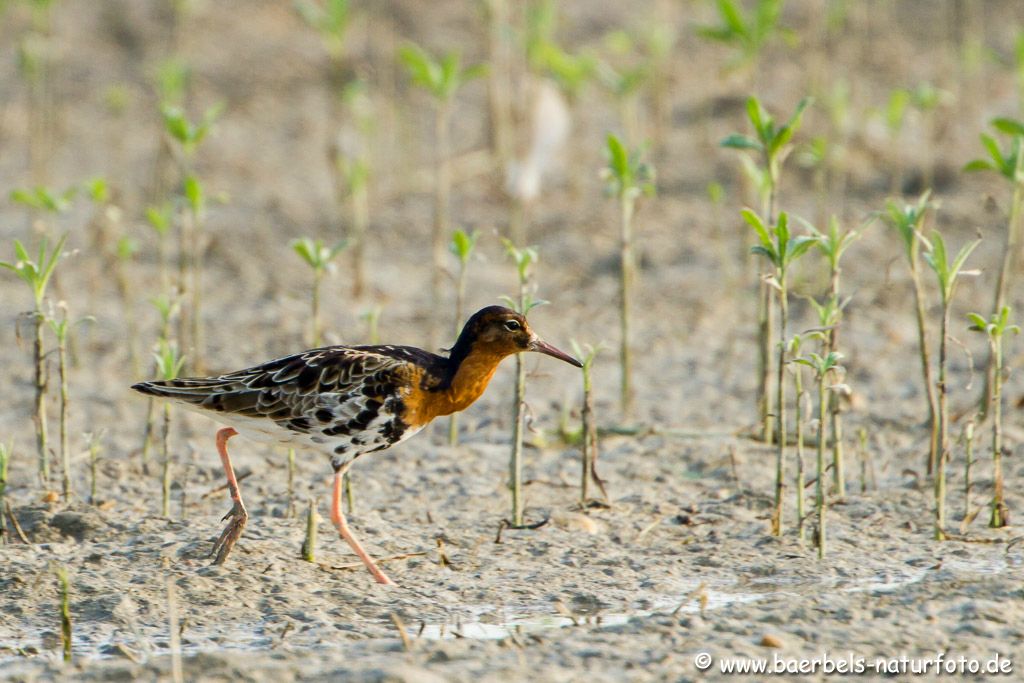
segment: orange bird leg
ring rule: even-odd
[[[380,569],[352,533],[348,526],[342,510],[341,498],[343,481],[345,471],[343,469],[335,472],[331,513],[331,517],[340,535],[349,545],[378,583],[392,585],[393,583]]]
[[[213,564],[223,564],[242,532],[248,519],[248,515],[242,500],[237,480],[226,447],[227,441],[239,433],[233,428],[227,427],[219,430],[216,435],[216,444],[226,476],[231,497],[233,501],[233,507],[221,520],[231,519],[214,545],[210,555],[217,554]]]

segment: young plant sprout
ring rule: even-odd
[[[645,139],[641,129],[639,105],[642,89],[652,76],[651,65],[644,55],[637,54],[636,46],[632,37],[626,31],[614,31],[605,37],[605,44],[615,53],[624,58],[625,64],[616,66],[604,61],[597,62],[596,73],[599,80],[615,99],[619,112],[621,126],[628,140]]]
[[[60,259],[67,236],[65,233],[49,251],[45,237],[40,242],[37,260],[33,260],[19,240],[14,241],[16,261],[12,263],[0,261],[0,266],[13,272],[32,289],[34,305],[31,315],[34,323],[34,340],[33,344],[34,366],[34,413],[40,482],[44,487],[48,485],[50,474],[46,408],[47,378],[43,334],[47,318],[44,307],[47,286]]]
[[[805,445],[804,420],[803,408],[804,404],[803,365],[795,362],[790,366],[793,378],[795,395],[795,433],[796,455],[796,473],[795,480],[798,538],[801,544],[805,541],[805,523],[806,519],[804,455]],[[788,344],[788,355],[795,361],[801,356],[801,349],[802,339],[801,335],[793,335]]]
[[[67,345],[69,326],[67,315],[67,305],[61,301],[58,305],[60,312],[59,319],[52,314],[47,316],[47,321],[57,341],[58,351],[59,411],[59,427],[60,455],[62,479],[62,491],[65,502],[70,502],[72,496],[71,469],[68,427],[68,410]]]
[[[89,456],[90,488],[89,502],[94,505],[98,504],[97,491],[97,468],[102,445],[103,430],[85,434],[84,436],[87,446]]]
[[[636,278],[636,267],[634,253],[634,219],[637,199],[642,195],[654,195],[654,168],[642,160],[640,150],[628,151],[618,137],[610,133],[607,138],[607,165],[603,172],[609,192],[618,200],[620,212],[620,356],[620,403],[623,416],[630,417],[633,411],[632,356],[630,348],[633,286]]]
[[[168,201],[160,205],[147,207],[145,211],[146,222],[153,230],[157,237],[157,244],[161,289],[165,292],[169,290],[170,284],[170,255],[168,241],[168,236],[173,223],[174,215],[173,205]]]
[[[365,82],[357,79],[347,84],[342,93],[342,99],[349,109],[349,117],[355,121],[360,134],[339,134],[337,142],[330,146],[330,157],[339,208],[343,210],[347,200],[350,217],[349,241],[351,245],[352,294],[356,297],[362,297],[366,285],[365,262],[365,250],[369,221],[369,193],[370,163],[368,150],[364,140],[369,137],[374,121]]]
[[[22,188],[13,190],[10,194],[11,201],[21,204],[38,212],[54,215],[67,213],[71,207],[71,202],[79,191],[79,187],[75,186],[69,188],[62,192],[58,192],[50,188],[42,186],[37,186],[32,188]]]
[[[222,105],[215,105],[207,110],[199,121],[192,123],[180,108],[164,105],[162,112],[166,134],[178,144],[178,161],[181,179],[181,192],[188,209],[181,221],[179,252],[179,288],[189,295],[189,304],[181,316],[182,332],[181,337],[188,340],[192,363],[199,372],[203,366],[203,335],[201,311],[201,285],[202,255],[204,247],[205,194],[203,186],[193,169],[196,151],[211,130],[223,109]]]
[[[814,371],[817,383],[818,402],[816,480],[815,504],[818,523],[817,535],[818,555],[820,560],[826,555],[826,500],[825,481],[826,475],[825,452],[826,437],[825,433],[828,401],[827,394],[829,388],[827,383],[830,375],[841,374],[844,370],[839,363],[842,357],[838,352],[830,352],[824,356],[812,352],[805,358],[797,358],[795,362],[809,367]]]
[[[841,231],[837,217],[830,218],[828,233],[817,233],[817,247],[826,260],[829,268],[830,282],[827,296],[829,301],[836,302],[840,301],[840,281],[841,271],[840,262],[845,252],[860,235],[860,231],[856,230]],[[841,497],[845,495],[845,469],[843,459],[843,435],[839,392],[833,392],[830,397],[831,402],[830,409],[834,483],[836,494]],[[829,324],[823,352],[838,351],[839,321],[841,317],[841,306],[836,306],[836,319]]]
[[[409,44],[400,50],[399,57],[406,67],[413,83],[427,91],[435,101],[435,188],[434,217],[431,236],[431,251],[433,260],[432,291],[432,307],[437,310],[440,297],[441,274],[443,269],[444,236],[450,225],[451,163],[450,122],[453,98],[457,91],[468,82],[486,74],[486,65],[478,64],[463,68],[461,64],[461,55],[457,52],[449,52],[440,58],[434,58],[417,45]]]
[[[795,111],[784,124],[778,125],[755,96],[747,100],[747,113],[754,132],[753,136],[738,134],[729,135],[720,143],[723,147],[741,150],[751,150],[758,155],[760,164],[756,165],[765,187],[762,210],[768,225],[775,224],[775,212],[782,165],[791,150],[790,141],[801,123],[803,113],[811,102],[811,98],[805,98],[799,102]],[[758,365],[759,381],[757,393],[757,402],[763,441],[770,443],[773,439],[772,408],[771,404],[772,370],[771,354],[773,331],[773,322],[770,303],[771,293],[767,281],[762,278],[759,284],[758,317],[759,361]]]
[[[972,323],[969,329],[986,334],[993,364],[991,405],[986,412],[992,419],[992,449],[994,486],[989,527],[998,528],[1008,525],[1008,511],[1003,494],[1004,488],[1002,464],[1003,440],[1002,415],[1002,393],[1004,366],[1003,359],[1003,338],[1008,333],[1017,334],[1021,331],[1018,325],[1010,323],[1011,308],[1004,306],[988,320],[973,312],[968,316]],[[969,490],[967,494],[969,504]]]
[[[171,460],[169,445],[169,440],[171,425],[171,405],[165,402],[163,408],[163,428],[161,445],[162,465],[162,499],[161,514],[165,517],[170,517]],[[165,339],[161,339],[158,352],[154,353],[158,377],[164,380],[172,380],[177,378],[184,363],[184,357],[180,356],[176,344]]]
[[[172,336],[171,331],[173,323],[180,311],[180,303],[177,297],[173,298],[167,295],[162,295],[151,300],[152,304],[159,314],[161,321],[160,332],[158,338],[161,342],[169,342]],[[151,445],[156,433],[156,406],[154,398],[149,398],[147,405],[147,414],[143,436],[143,441],[140,453],[140,459],[144,472],[149,473],[149,453]],[[159,360],[154,369],[159,372]]]
[[[459,264],[456,279],[456,290],[455,321],[454,328],[457,335],[461,329],[464,314],[465,294],[468,265],[473,253],[479,234],[476,230],[469,233],[457,228],[453,234],[449,249],[457,257]],[[458,445],[458,413],[453,413],[449,419],[449,445],[454,446]]]
[[[309,238],[302,238],[291,241],[290,245],[294,252],[313,270],[313,283],[311,291],[311,345],[316,347],[321,346],[322,328],[320,317],[320,288],[324,275],[331,266],[333,259],[347,246],[347,242],[342,241],[330,247],[325,245],[321,239],[313,240]]]
[[[344,37],[353,17],[350,0],[325,0],[321,2],[312,0],[304,0],[295,4],[296,9],[302,18],[311,27],[317,31],[326,50],[331,59],[333,69],[341,72],[344,58]],[[339,84],[338,74],[333,74],[334,86]]]
[[[56,566],[54,570],[58,582],[60,599],[61,641],[64,661],[70,663],[72,659],[72,622],[70,610],[70,584],[66,566]]]
[[[306,522],[306,531],[304,541],[301,547],[301,552],[303,560],[311,563],[315,562],[317,535],[318,515],[316,507],[316,498],[310,497],[307,511]]]
[[[697,33],[703,38],[732,46],[737,52],[728,67],[733,68],[751,64],[756,65],[763,49],[781,32],[778,23],[784,0],[758,0],[748,15],[744,15],[742,3],[737,0],[717,0],[717,7],[721,23],[717,26],[699,27]]]
[[[993,128],[1011,137],[1009,147],[1004,154],[993,136],[982,133],[981,140],[989,154],[989,159],[975,159],[964,166],[965,171],[993,171],[1001,175],[1009,182],[1012,191],[1009,215],[1003,248],[1003,256],[994,293],[993,311],[1000,312],[1007,303],[1006,299],[1017,265],[1022,244],[1022,224],[1021,215],[1024,198],[1024,155],[1021,150],[1024,145],[1024,122],[999,117],[992,121]],[[986,417],[988,408],[993,405],[994,359],[990,351],[986,369],[984,389],[980,405],[981,418]]]
[[[926,399],[928,406],[928,419],[930,438],[927,471],[929,475],[934,474],[939,450],[939,433],[938,402],[932,368],[931,352],[928,338],[925,313],[927,306],[926,298],[920,276],[920,258],[921,246],[924,241],[922,229],[926,211],[931,205],[929,201],[930,191],[925,191],[916,203],[900,205],[893,201],[888,201],[884,218],[897,231],[903,242],[910,272],[914,295],[919,348]]]
[[[581,346],[573,339],[572,346],[574,353],[582,362],[583,394],[581,416],[581,471],[580,506],[584,509],[590,506],[591,500],[588,488],[592,480],[601,490],[605,505],[610,501],[604,485],[596,470],[596,464],[598,455],[597,436],[597,428],[593,413],[592,366],[604,345],[593,346],[589,344]]]
[[[787,278],[789,270],[796,261],[818,242],[818,238],[810,236],[792,236],[789,230],[787,212],[781,212],[775,225],[769,227],[758,214],[749,209],[743,209],[742,214],[747,223],[754,229],[759,243],[752,248],[752,252],[766,258],[775,270],[767,282],[777,292],[779,329],[776,387],[776,440],[777,444],[775,506],[772,521],[772,534],[781,537],[783,525],[783,505],[785,481],[786,417],[785,392],[785,373],[788,340],[787,333],[789,297]]]
[[[516,378],[514,392],[513,419],[513,435],[510,462],[510,487],[512,499],[512,528],[523,527],[522,457],[525,423],[525,402],[526,380],[525,365],[520,354],[516,354]],[[530,292],[531,266],[537,262],[538,254],[535,247],[517,247],[507,240],[503,240],[506,251],[516,264],[518,280],[518,294],[516,299],[504,297],[510,307],[525,316],[532,308],[547,303],[542,300],[535,300]]]
[[[947,368],[947,347],[952,297],[959,279],[964,273],[962,266],[981,240],[976,240],[963,246],[953,259],[949,260],[943,237],[937,230],[933,230],[930,243],[922,256],[935,273],[940,294],[942,309],[937,385],[938,393],[938,413],[939,423],[938,440],[939,450],[936,465],[935,488],[935,540],[944,540],[945,530],[946,464],[950,458]]]

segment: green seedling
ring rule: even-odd
[[[962,430],[960,440],[964,447],[965,455],[964,488],[964,509],[963,520],[961,524],[961,532],[964,532],[973,520],[971,505],[972,469],[976,461],[973,448],[975,435],[975,420],[972,418],[967,421]]]
[[[311,497],[308,506],[306,520],[306,529],[305,538],[301,548],[302,557],[306,562],[315,563],[317,535],[318,515],[316,508],[316,499]]]
[[[748,14],[744,14],[741,3],[737,0],[717,0],[716,6],[719,14],[720,25],[699,27],[697,31],[698,36],[734,47],[736,53],[729,65],[730,69],[757,63],[762,52],[778,35],[787,35],[778,25],[783,5],[783,0],[758,0]]]
[[[188,340],[187,347],[190,351],[190,361],[195,371],[203,372],[203,336],[201,306],[201,278],[206,196],[202,182],[194,173],[195,158],[198,147],[207,138],[224,109],[221,103],[207,109],[199,120],[193,122],[179,107],[163,106],[162,111],[164,126],[168,138],[177,145],[181,195],[188,210],[181,216],[179,255],[179,287],[189,298],[180,320],[183,340]]]
[[[888,224],[895,229],[903,241],[905,254],[909,266],[914,295],[919,348],[928,412],[930,440],[927,468],[928,475],[934,474],[939,450],[939,433],[938,402],[935,384],[933,380],[932,359],[925,314],[927,302],[920,276],[920,260],[921,246],[924,242],[923,233],[923,225],[927,210],[932,206],[930,202],[930,190],[921,195],[916,203],[901,205],[892,200],[888,202],[883,216]]]
[[[827,297],[831,302],[839,302],[840,296],[841,260],[846,251],[860,236],[860,230],[841,230],[837,217],[831,216],[827,233],[816,233],[817,240],[816,244],[821,254],[825,259],[829,269],[829,287]],[[836,494],[841,497],[846,495],[843,436],[839,396],[834,392],[831,396],[830,414],[832,439],[833,473]],[[839,351],[839,321],[841,317],[842,306],[837,305],[835,309],[838,315],[829,325],[824,352]]]
[[[935,540],[944,540],[945,532],[946,464],[950,458],[947,369],[947,351],[951,304],[956,285],[964,273],[963,267],[967,259],[981,240],[976,240],[963,246],[950,262],[943,237],[937,230],[933,230],[930,244],[926,244],[926,250],[922,256],[935,273],[941,299],[942,309],[937,383],[939,428],[938,433],[938,453],[935,482]]]
[[[805,540],[805,522],[806,518],[804,452],[805,452],[803,365],[794,362],[790,367],[793,378],[795,397],[795,425],[796,467],[795,484],[797,516],[797,527],[798,539],[802,545]],[[795,360],[801,356],[802,335],[794,335],[789,341],[787,350],[790,358]]]
[[[744,164],[754,171],[764,189],[762,193],[762,214],[767,216],[767,224],[774,224],[777,198],[782,165],[792,148],[791,142],[802,121],[803,113],[811,102],[810,97],[801,100],[792,116],[779,126],[755,96],[747,99],[747,115],[754,131],[754,135],[730,134],[720,144],[725,148],[753,151],[758,159],[757,163],[744,155]],[[758,314],[758,338],[759,342],[757,403],[763,441],[770,443],[773,439],[772,408],[771,404],[773,319],[770,306],[771,294],[767,282],[762,278],[759,283]]]
[[[596,483],[601,490],[605,505],[610,501],[603,482],[597,473],[596,466],[598,455],[597,428],[593,413],[593,397],[592,370],[593,364],[604,345],[593,346],[589,344],[581,345],[572,339],[572,347],[576,356],[582,363],[582,374],[583,392],[581,416],[581,470],[580,505],[584,510],[590,505],[591,499],[589,491],[590,481]]]
[[[339,64],[344,60],[344,40],[345,34],[352,21],[353,13],[349,0],[325,0],[319,1],[305,0],[294,4],[302,19],[319,34],[322,42],[333,63]]]
[[[755,231],[759,243],[752,248],[752,252],[767,259],[775,271],[768,279],[768,284],[777,292],[779,333],[776,386],[776,435],[777,447],[775,505],[772,521],[772,534],[781,537],[783,525],[783,508],[785,476],[786,420],[785,389],[785,371],[788,341],[787,332],[789,302],[788,281],[787,277],[793,264],[818,242],[818,238],[804,235],[792,235],[789,230],[787,212],[781,212],[775,226],[768,226],[759,215],[749,209],[743,209],[742,214],[744,219]]]
[[[323,277],[331,266],[334,258],[347,246],[347,242],[341,241],[332,246],[326,246],[321,239],[313,240],[309,238],[302,238],[291,241],[290,245],[294,252],[313,270],[313,284],[311,292],[311,343],[315,348],[321,345],[322,328],[320,318],[320,289]]]
[[[616,65],[603,60],[596,62],[595,74],[598,80],[613,97],[619,109],[621,125],[627,139],[634,140],[644,138],[640,128],[639,99],[643,88],[652,80],[654,70],[649,58],[639,50],[633,37],[624,31],[614,31],[605,37],[605,45],[618,57]]]
[[[992,310],[1000,312],[1007,303],[1007,294],[1010,290],[1013,277],[1016,271],[1022,242],[1022,230],[1021,211],[1024,200],[1024,155],[1021,150],[1024,145],[1024,123],[1006,118],[996,118],[990,123],[997,131],[1010,137],[1010,144],[1004,153],[994,137],[983,133],[980,138],[989,155],[988,159],[978,158],[965,165],[964,171],[994,171],[1009,182],[1011,189],[1011,202],[1003,249],[1003,255],[995,290]],[[980,407],[982,420],[987,415],[986,410],[992,403],[992,393],[994,362],[990,352],[986,367],[985,382]]]
[[[346,132],[328,147],[335,181],[335,189],[340,212],[349,212],[350,217],[348,235],[351,256],[352,292],[354,297],[362,297],[366,284],[365,261],[365,250],[370,221],[369,183],[371,171],[368,146],[364,141],[371,136],[375,121],[373,107],[367,92],[367,83],[359,78],[349,82],[342,90],[341,99],[347,109],[347,117],[355,123],[351,132],[346,126]]]
[[[68,348],[70,328],[74,325],[68,321],[66,302],[59,302],[57,307],[60,312],[59,318],[51,313],[46,318],[57,342],[58,360],[59,404],[59,423],[60,457],[62,473],[62,490],[65,501],[70,502],[72,495],[71,471],[68,424],[69,400],[68,367]],[[80,325],[93,319],[86,318],[76,322]]]
[[[161,322],[159,340],[168,342],[171,338],[171,330],[173,323],[180,311],[180,303],[178,297],[173,298],[167,295],[162,295],[149,300],[160,316]],[[141,464],[144,472],[149,473],[149,458],[151,445],[156,433],[156,399],[150,398],[147,403],[147,412],[140,456]],[[158,363],[154,369],[159,372]]]
[[[1004,486],[1002,464],[1003,442],[1002,409],[1002,394],[1004,367],[1003,358],[1003,338],[1007,333],[1020,334],[1020,326],[1010,323],[1011,308],[1004,306],[988,320],[973,312],[968,316],[972,323],[969,329],[985,334],[989,343],[990,355],[993,360],[993,375],[991,403],[986,413],[992,416],[992,448],[994,488],[989,526],[993,528],[1000,528],[1008,524],[1008,511],[1004,498]]]
[[[842,357],[838,352],[831,352],[824,356],[811,352],[807,357],[794,359],[796,363],[810,367],[815,374],[818,398],[817,443],[815,506],[818,523],[817,535],[818,555],[820,560],[826,555],[826,498],[825,485],[826,471],[825,456],[827,404],[827,393],[830,388],[827,383],[830,376],[841,374],[845,370],[839,363]]]
[[[655,170],[644,161],[640,149],[628,150],[618,137],[610,133],[607,138],[607,167],[602,171],[609,193],[618,200],[620,212],[620,371],[620,404],[623,415],[629,417],[633,412],[632,357],[630,348],[633,288],[636,277],[636,267],[634,253],[634,220],[637,199],[643,195],[654,195]]]
[[[104,435],[104,430],[100,430],[99,432],[87,433],[84,436],[87,446],[89,457],[90,485],[90,491],[89,502],[94,505],[98,504],[99,500],[97,496],[97,468],[100,454],[102,450],[102,439]]]
[[[164,402],[163,409],[163,429],[161,445],[162,465],[162,499],[161,514],[165,517],[170,517],[171,461],[169,442],[171,427],[171,406],[169,402]],[[165,339],[160,339],[159,349],[154,355],[158,376],[161,380],[172,380],[178,377],[185,360],[180,354],[176,344]]]
[[[522,457],[525,423],[525,403],[526,381],[525,365],[520,354],[516,354],[516,368],[513,413],[513,435],[510,462],[510,485],[512,500],[512,527],[523,527]],[[508,240],[503,240],[506,251],[515,263],[517,269],[518,285],[518,294],[516,299],[505,297],[506,304],[524,316],[533,308],[548,302],[541,300],[535,300],[530,292],[530,285],[532,277],[531,267],[538,261],[538,253],[535,247],[517,247]]]
[[[59,589],[61,632],[61,639],[64,662],[68,663],[72,662],[72,647],[73,643],[72,626],[72,621],[70,609],[70,583],[66,566],[56,566],[54,570],[58,583]]]
[[[454,327],[458,336],[464,314],[465,294],[468,265],[474,251],[479,234],[476,230],[469,233],[457,228],[453,233],[449,248],[458,260],[458,269],[456,279],[456,298]],[[453,413],[449,420],[449,445],[454,446],[458,445],[458,413]]]
[[[164,105],[161,110],[165,130],[172,140],[177,142],[186,160],[191,161],[200,145],[212,130],[214,124],[224,111],[224,104],[217,104],[207,109],[198,120],[192,121],[180,107],[169,105]]]
[[[399,58],[406,67],[411,81],[431,95],[435,105],[435,183],[434,214],[431,236],[431,249],[433,264],[431,287],[433,309],[437,310],[440,299],[441,275],[443,270],[444,250],[443,240],[450,223],[451,165],[450,120],[454,96],[463,85],[484,75],[487,69],[485,64],[462,67],[460,53],[452,51],[439,58],[432,56],[415,44],[408,44],[399,51]]]
[[[71,187],[61,192],[42,186],[37,186],[32,188],[21,188],[11,191],[10,200],[15,203],[20,204],[39,212],[51,214],[63,214],[69,212],[73,200],[77,195],[80,188],[76,186]]]
[[[31,313],[34,324],[34,343],[33,341],[35,406],[34,414],[40,482],[44,487],[48,485],[50,474],[46,408],[45,403],[47,387],[43,333],[46,317],[44,306],[47,286],[61,257],[67,236],[65,233],[49,251],[46,238],[41,239],[37,258],[34,261],[19,240],[14,241],[16,261],[12,263],[0,261],[0,266],[13,272],[32,289],[34,306]]]

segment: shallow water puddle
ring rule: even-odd
[[[623,625],[634,619],[641,619],[652,616],[720,609],[729,605],[793,596],[831,588],[847,593],[868,592],[893,592],[927,579],[931,574],[943,570],[961,578],[999,574],[1021,564],[1013,558],[1005,556],[994,558],[945,558],[934,566],[924,568],[900,567],[869,578],[802,579],[795,577],[767,577],[745,581],[742,585],[753,590],[732,590],[706,587],[701,591],[699,582],[691,582],[672,598],[661,596],[650,602],[652,606],[627,612],[614,612],[590,614],[574,614],[548,613],[544,608],[504,614],[492,605],[466,609],[475,616],[466,621],[456,619],[447,622],[422,624],[418,627],[406,629],[408,637],[432,640],[463,638],[486,640],[498,640],[547,630],[579,626],[604,627]],[[723,586],[730,588],[741,586],[738,581]],[[494,619],[485,621],[481,618],[489,614],[495,615]]]

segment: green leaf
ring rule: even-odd
[[[760,152],[764,149],[763,145],[757,141],[747,136],[740,134],[731,134],[725,138],[719,143],[721,147],[725,148],[740,149],[748,149]]]
[[[609,167],[621,183],[627,181],[630,175],[630,167],[628,154],[624,146],[618,137],[613,134],[609,133],[607,137],[607,145],[609,156]]]
[[[999,117],[991,120],[991,125],[997,130],[1011,136],[1024,136],[1024,123],[1014,119],[1003,117]]]
[[[999,171],[999,169],[994,166],[993,163],[982,159],[975,159],[964,165],[961,170],[965,172],[972,172],[990,170]]]
[[[183,191],[186,198],[192,211],[196,215],[201,214],[204,208],[204,192],[201,183],[197,177],[193,175],[188,175],[183,182]]]

